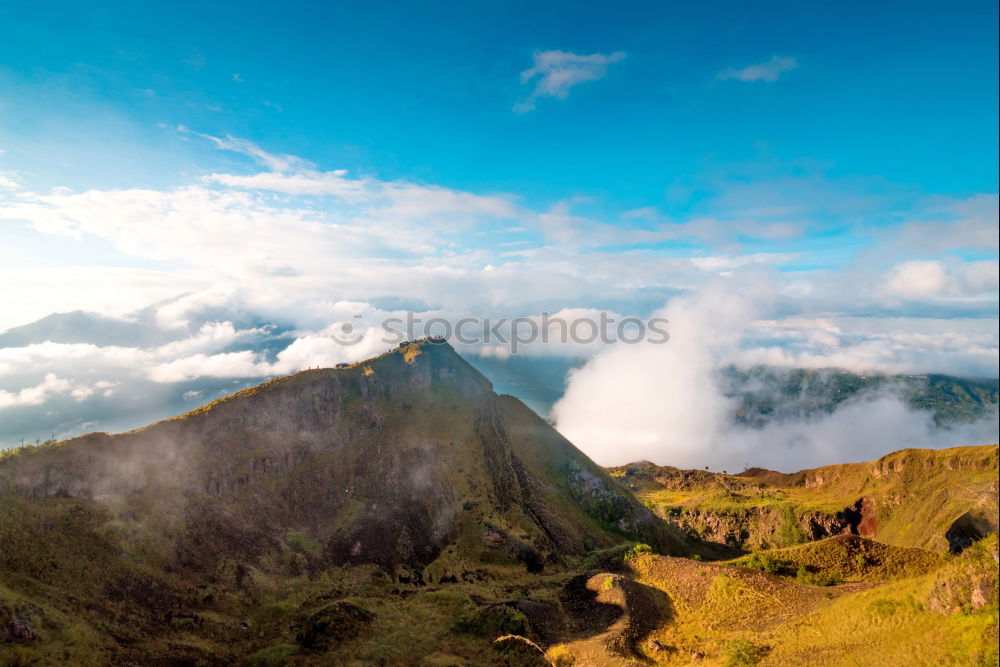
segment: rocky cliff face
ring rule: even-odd
[[[957,551],[996,529],[998,460],[996,445],[935,450],[912,449],[895,452],[873,462],[834,465],[787,474],[755,468],[736,475],[679,469],[642,462],[610,470],[612,474],[662,516],[677,524],[689,536],[739,549],[771,548],[842,534],[853,534],[900,546]]]
[[[642,540],[674,554],[684,549],[673,531],[516,398],[495,395],[489,382],[445,344],[424,341],[347,368],[307,371],[268,383],[205,406],[186,415],[121,435],[93,434],[14,457],[0,465],[0,492],[38,501],[55,496],[98,503],[110,512],[126,537],[158,552],[173,567],[207,571],[229,558],[272,569],[292,540],[311,545],[304,553],[307,568],[367,563],[420,578],[433,561],[438,577],[460,576],[460,562],[520,562],[536,572],[550,562],[629,539]]]
[[[782,529],[787,530],[788,515],[779,508],[765,507],[721,509],[707,509],[674,507],[664,510],[664,517],[673,522],[692,538],[720,544],[736,549],[755,550],[786,546],[786,539],[782,535]],[[836,535],[852,533],[852,526],[844,512],[828,513],[816,511],[793,512],[793,534],[803,541],[812,541]]]

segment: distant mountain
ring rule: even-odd
[[[717,373],[718,383],[723,395],[734,400],[733,422],[752,428],[761,428],[772,422],[802,420],[830,414],[851,401],[868,399],[887,392],[896,395],[912,409],[929,411],[938,427],[975,421],[996,412],[1000,396],[998,379],[967,378],[938,374],[913,375],[874,373],[864,374],[838,369],[804,369],[764,366],[745,368],[725,366]],[[547,415],[565,391],[568,373],[586,363],[587,359],[579,357],[539,357],[522,355],[504,358],[472,356],[470,361],[507,393],[518,396],[540,414]]]
[[[161,333],[156,335],[153,328],[136,321],[126,321],[82,311],[74,311],[66,313],[54,313],[29,324],[12,328],[0,333],[0,347],[21,347],[48,341],[67,344],[86,343],[102,346],[114,345],[119,346],[139,346],[163,342],[169,339]]]
[[[157,319],[158,308],[180,300],[180,297],[135,311],[126,318],[120,319],[86,311],[74,311],[62,313],[54,313],[27,324],[0,331],[0,348],[11,347],[20,347],[47,342],[67,344],[89,344],[99,346],[146,347],[158,346],[187,337],[198,330],[201,325],[212,322],[230,322],[236,329],[268,326],[273,335],[290,330],[289,325],[273,323],[234,308],[220,307],[203,307],[190,315],[190,320],[185,326],[165,327]]]
[[[540,415],[547,416],[551,411],[552,407],[564,394],[569,373],[585,364],[588,359],[580,357],[518,355],[503,357],[474,355],[467,356],[468,362],[490,379],[498,392],[516,396]]]
[[[938,426],[975,421],[998,411],[998,380],[961,378],[945,375],[909,375],[861,374],[835,369],[796,369],[761,366],[745,369],[729,366],[720,373],[723,394],[736,400],[738,407],[734,416],[737,422],[753,427],[761,427],[770,422],[805,419],[831,413],[849,401],[864,400],[887,392],[897,396],[912,409],[929,411]]]

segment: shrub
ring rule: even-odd
[[[478,608],[466,604],[459,613],[452,628],[457,632],[485,637],[495,638],[505,635],[524,635],[527,630],[527,619],[524,614],[517,610],[502,604],[496,604]]]
[[[742,667],[746,666],[751,667],[757,665],[762,659],[766,657],[770,650],[767,646],[755,644],[746,639],[737,639],[727,643],[724,653],[726,659],[724,663],[725,667]]]
[[[318,555],[322,553],[323,547],[322,543],[315,539],[301,533],[291,528],[286,531],[285,538],[285,542],[291,549],[300,553],[314,555]]]
[[[637,543],[626,552],[624,556],[624,560],[629,560],[645,554],[652,554],[653,550],[650,545],[643,543]]]
[[[622,569],[626,553],[631,549],[627,544],[621,544],[610,548],[592,552],[587,556],[582,565],[583,569],[590,570],[607,570],[614,571]]]
[[[293,664],[293,657],[297,652],[297,647],[289,644],[279,644],[259,650],[247,658],[247,664],[253,667],[282,667],[286,665]]]
[[[839,585],[843,580],[841,572],[835,569],[827,570],[814,570],[803,564],[800,564],[796,572],[796,580],[800,583],[818,586],[828,586]]]
[[[781,523],[775,534],[775,538],[780,546],[790,546],[804,542],[807,538],[806,534],[801,528],[793,507],[790,505],[785,505],[782,510],[781,517]]]
[[[794,562],[776,557],[770,554],[757,552],[750,555],[744,563],[745,567],[758,570],[770,574],[790,574],[794,567]]]
[[[355,605],[343,601],[339,601],[325,606],[310,614],[300,617],[296,625],[296,640],[300,646],[309,650],[324,651],[332,644],[356,637],[374,621],[375,617],[372,613]]]
[[[884,599],[876,599],[869,605],[869,609],[874,613],[880,616],[892,616],[902,604],[892,600]]]

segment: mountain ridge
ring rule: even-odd
[[[391,570],[402,564],[424,567],[437,557],[448,541],[460,537],[463,513],[481,517],[518,554],[538,567],[542,555],[581,554],[589,549],[612,545],[606,531],[641,537],[677,554],[684,550],[680,540],[670,538],[669,530],[609,479],[605,473],[514,398],[493,394],[491,384],[446,344],[428,341],[408,344],[347,368],[310,370],[275,379],[149,426],[115,435],[92,433],[0,463],[5,489],[35,499],[54,495],[116,501],[133,494],[159,494],[157,502],[169,502],[177,512],[192,513],[190,497],[229,499],[247,487],[248,502],[278,522],[292,521],[293,505],[306,514],[310,505],[303,488],[316,495],[312,503],[326,503],[333,514],[359,513],[348,522],[355,530],[333,530],[341,537],[323,553],[332,562],[374,562]],[[295,530],[327,531],[317,515]],[[532,545],[511,535],[515,530],[529,525]],[[414,527],[431,526],[432,543],[423,543]],[[253,497],[262,484],[278,494],[267,499]],[[462,456],[482,461],[466,472],[462,467]],[[395,525],[409,526],[410,535],[398,534]],[[345,498],[333,496],[327,486],[337,486]],[[569,501],[584,508],[584,517]],[[393,522],[386,515],[401,512]]]
[[[936,551],[959,551],[968,540],[997,530],[996,513],[998,445],[976,445],[942,449],[906,448],[867,462],[835,464],[788,473],[755,468],[734,475],[638,462],[608,469],[659,514],[683,526],[691,536],[737,548],[781,547],[798,535],[811,540],[844,533],[871,537],[899,547],[919,547]]]

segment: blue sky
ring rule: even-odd
[[[539,204],[577,194],[603,197],[612,208],[663,205],[677,211],[694,202],[665,198],[667,187],[684,183],[705,164],[745,163],[765,157],[785,161],[812,159],[829,166],[829,177],[873,176],[927,193],[962,194],[995,190],[997,179],[996,3],[735,3],[178,3],[108,2],[98,6],[56,2],[40,12],[35,3],[5,3],[0,28],[0,81],[4,89],[0,135],[10,165],[30,171],[40,183],[104,186],[168,185],[205,163],[204,149],[179,145],[175,136],[157,130],[157,124],[184,125],[212,135],[232,134],[320,164],[480,191],[516,192]],[[555,49],[582,54],[624,52],[602,80],[576,85],[565,100],[541,99],[532,113],[511,113],[526,91],[519,79],[535,51]],[[793,58],[798,66],[771,83],[718,79],[718,73],[766,61],[774,56]]]
[[[328,332],[359,317],[369,326],[402,309],[445,315],[537,316],[541,311],[592,314],[600,309],[646,317],[664,309],[703,328],[679,327],[695,340],[716,340],[713,326],[739,333],[712,348],[712,364],[729,362],[996,376],[998,351],[997,172],[997,8],[995,2],[821,3],[151,3],[7,3],[0,7],[0,282],[5,286],[0,331],[55,313],[80,310],[138,327],[131,345],[110,345],[87,324],[68,340],[0,348],[0,411],[20,410],[22,424],[52,410],[49,399],[80,404],[59,423],[78,430],[92,401],[115,397],[134,381],[190,402],[205,396],[189,382],[241,382],[379,352],[379,341],[347,350],[331,345]],[[571,348],[537,353],[600,355],[600,350]],[[717,297],[719,290],[740,297],[737,305]]]

